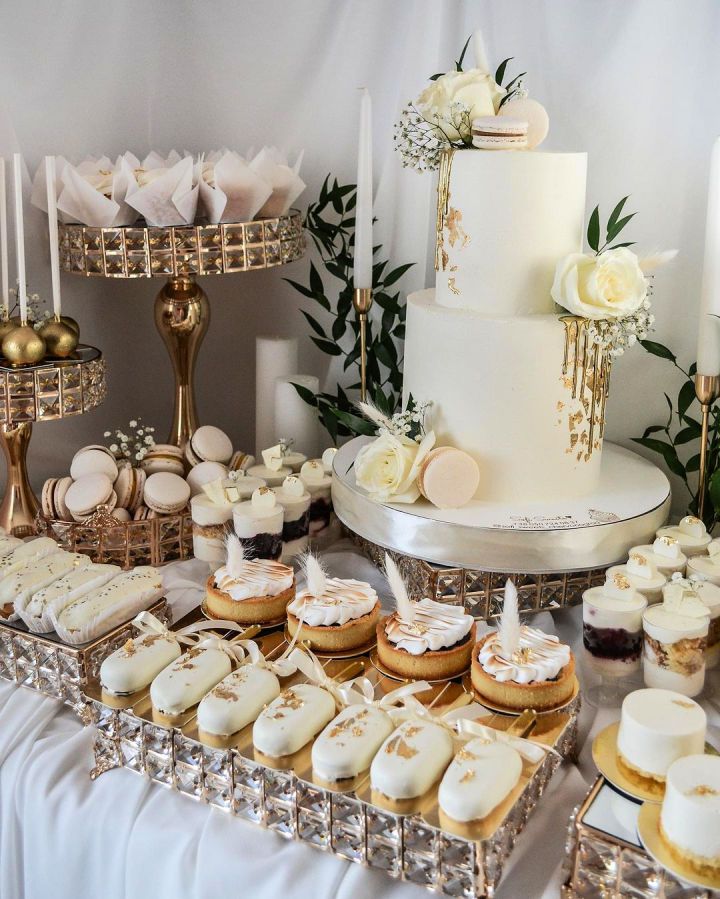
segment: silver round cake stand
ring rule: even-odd
[[[574,500],[516,506],[474,501],[459,510],[441,510],[422,499],[411,505],[386,505],[373,502],[355,482],[353,462],[360,447],[371,438],[360,437],[343,446],[335,456],[332,494],[335,513],[364,553],[380,567],[386,550],[394,557],[407,580],[411,595],[461,605],[477,618],[487,619],[500,615],[506,578],[512,578],[518,588],[520,611],[526,615],[581,603],[583,591],[604,581],[606,568],[625,559],[630,546],[651,542],[657,529],[666,522],[670,507],[670,483],[665,475],[647,460],[617,445],[605,442],[598,488],[592,493]]]

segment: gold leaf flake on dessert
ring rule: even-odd
[[[565,403],[561,401],[557,401],[556,408],[558,412],[562,411],[565,407]]]
[[[301,708],[305,705],[305,701],[294,692],[292,688],[289,688],[282,693],[280,697],[282,701],[277,704],[276,708],[281,709],[288,709],[297,710]]]
[[[695,707],[695,704],[696,703],[684,700],[674,699],[670,701],[682,708],[691,709]]]
[[[455,277],[449,277],[448,280],[448,287],[451,292],[456,295],[460,295],[460,291],[456,285],[456,281]]]
[[[476,775],[476,771],[473,769],[468,769],[459,780],[460,783],[467,783],[473,780]]]
[[[367,717],[369,713],[366,708],[358,713],[346,719],[333,727],[328,734],[329,738],[334,739],[341,735],[349,732],[353,736],[358,737],[363,736],[364,730],[360,725]]]
[[[631,585],[630,582],[626,576],[620,572],[616,572],[613,576],[613,581],[616,587],[620,589],[630,589]]]
[[[720,791],[706,784],[699,784],[686,792],[686,795],[691,796],[716,796],[720,795]]]
[[[470,244],[470,237],[464,230],[462,223],[462,212],[455,207],[448,206],[448,210],[444,220],[444,226],[450,246],[455,247],[458,243],[462,249]]]
[[[648,566],[648,561],[645,556],[638,553],[631,553],[629,557],[633,562],[639,566],[644,567]]]
[[[130,656],[134,654],[136,650],[134,642],[130,637],[126,642],[123,647],[124,653],[125,651],[126,656]]]
[[[398,735],[389,741],[385,749],[386,754],[396,754],[400,757],[407,760],[418,754],[418,750],[411,746],[403,739],[403,735]]]
[[[473,761],[478,760],[478,757],[467,749],[466,747],[462,747],[456,755],[456,759],[462,761]],[[490,743],[489,739],[487,742]]]

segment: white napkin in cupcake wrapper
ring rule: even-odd
[[[259,211],[258,217],[274,217],[285,215],[289,210],[292,204],[306,187],[299,174],[304,151],[299,154],[294,165],[290,166],[286,156],[274,147],[264,147],[252,160],[250,167],[264,178],[272,187],[272,194]]]
[[[195,221],[199,192],[198,175],[201,162],[194,164],[192,155],[181,157],[173,150],[165,160],[154,152],[148,155],[141,165],[133,171],[133,177],[128,187],[126,197],[127,203],[141,215],[150,226],[163,226],[191,224]]]
[[[273,191],[272,186],[237,153],[229,149],[208,154],[203,164],[199,184],[200,196],[205,214],[210,222],[240,222],[252,220],[261,208],[271,196]]]

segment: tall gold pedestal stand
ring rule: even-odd
[[[78,225],[59,225],[61,269],[89,277],[132,278],[167,277],[167,282],[155,300],[155,322],[169,353],[175,378],[173,419],[168,442],[183,447],[199,423],[194,399],[194,370],[200,345],[209,326],[210,308],[207,296],[195,280],[196,275],[228,274],[276,267],[300,259],[306,250],[300,211],[292,210],[286,215],[247,222],[158,227],[137,225],[118,228],[97,228]]]
[[[48,359],[38,364],[14,368],[0,359],[0,446],[6,461],[7,475],[5,493],[0,506],[0,527],[15,536],[24,537],[35,533],[34,520],[39,508],[39,503],[30,485],[27,466],[27,454],[32,433],[33,422],[51,421],[82,414],[98,406],[106,398],[105,365],[100,351],[93,347],[80,345],[70,359]]]
[[[701,406],[701,434],[698,491],[698,518],[703,518],[708,476],[707,465],[707,456],[709,437],[709,419],[711,407],[720,394],[720,376],[705,375],[698,373],[695,377],[695,388],[696,396]]]

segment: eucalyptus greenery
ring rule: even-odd
[[[304,226],[319,255],[323,274],[311,260],[307,283],[286,279],[297,291],[316,304],[312,312],[301,310],[312,331],[311,339],[320,350],[332,357],[343,357],[343,372],[349,372],[350,385],[344,387],[338,384],[334,393],[313,393],[301,385],[294,385],[303,400],[317,409],[319,418],[335,443],[342,437],[363,434],[374,435],[376,427],[356,412],[359,387],[360,344],[359,325],[353,306],[353,256],[356,192],[355,184],[342,185],[329,174],[323,183],[318,199],[307,208]],[[414,263],[407,263],[389,270],[387,261],[380,258],[382,245],[373,247],[373,312],[376,308],[381,313],[369,316],[367,327],[367,374],[368,396],[383,414],[391,417],[400,407],[402,390],[402,349],[405,333],[405,304],[395,286]]]
[[[700,455],[701,422],[698,417],[699,409],[695,393],[694,378],[696,367],[695,362],[686,370],[680,365],[674,353],[667,347],[657,342],[645,340],[640,343],[651,354],[668,361],[683,375],[684,379],[674,402],[667,393],[663,393],[669,410],[666,423],[649,426],[641,437],[633,438],[635,442],[662,456],[667,468],[682,480],[689,494],[688,511],[697,515],[698,503],[698,478]],[[709,531],[720,521],[720,406],[714,405],[710,412],[709,441],[707,463],[708,476],[704,507],[704,521]]]

